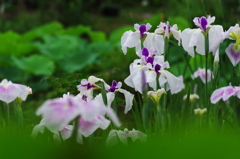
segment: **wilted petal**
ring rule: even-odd
[[[39,133],[43,134],[45,129],[44,120],[42,119],[39,124],[35,125],[31,134],[32,139],[33,138],[37,138],[36,137]]]
[[[118,143],[117,130],[111,130],[106,141],[106,145],[109,147],[116,145]]]
[[[118,135],[120,141],[125,145],[129,144],[128,143],[127,134],[126,136],[125,132],[121,131],[117,131],[117,135]]]

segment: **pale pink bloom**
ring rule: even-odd
[[[119,122],[118,118],[111,108],[108,107],[99,102],[95,101],[90,101],[88,102],[83,100],[77,96],[75,97],[69,94],[63,96],[63,98],[59,98],[48,100],[37,110],[36,115],[42,115],[44,122],[37,127],[42,127],[42,125],[50,130],[50,131],[55,132],[60,131],[64,129],[66,125],[78,117],[79,117],[78,123],[79,125],[79,131],[82,135],[87,136],[91,135],[97,128],[105,129],[110,125],[110,121],[103,116],[107,115],[111,119],[116,126],[120,126],[120,122]]]
[[[206,74],[205,69],[200,69],[200,68],[195,72],[194,73],[192,77],[194,79],[198,77],[200,77],[200,78],[204,84],[205,83],[206,83],[205,79],[206,81]],[[210,80],[214,78],[212,71],[211,72],[208,68],[207,73],[207,82],[212,81]]]
[[[233,44],[231,43],[226,49],[225,51],[229,59],[234,67],[240,62],[240,49],[239,45],[236,49],[235,44]]]
[[[120,131],[116,130],[111,130],[108,137],[106,141],[106,145],[109,146],[113,146],[117,144],[118,142],[119,141],[125,145],[128,145],[128,138],[132,138],[130,139],[134,142],[137,141],[142,142],[146,142],[147,140],[147,135],[137,130],[133,129],[131,130],[133,131],[129,131],[126,127],[124,130],[125,131],[118,130]]]
[[[85,105],[85,101],[82,100],[71,95],[66,95],[61,98],[50,99],[43,103],[40,108],[39,107],[36,113],[38,115],[42,115],[42,116],[45,121],[45,125],[49,130],[54,131],[59,131],[61,130],[71,121],[81,114],[81,106],[84,105]]]
[[[218,89],[215,90],[212,94],[210,98],[211,102],[211,103],[215,104],[216,103],[220,100],[222,99],[224,101],[228,100],[229,98],[233,96],[238,96],[236,97],[240,98],[240,87],[236,86],[225,86],[227,87],[222,87]]]
[[[31,88],[28,87],[24,85],[20,84],[12,83],[12,82],[5,79],[1,81],[0,86],[0,100],[5,102],[8,103],[12,102],[14,100],[18,97],[19,97],[24,101],[25,101],[29,93],[30,95],[32,92]]]
[[[109,126],[110,122],[109,120],[104,117],[104,115],[106,115],[112,120],[115,125],[119,127],[121,125],[118,119],[118,118],[114,112],[111,108],[107,107],[101,103],[96,101],[91,101],[89,102],[88,102],[84,105],[81,108],[81,115],[79,119],[79,131],[82,135],[86,137],[92,134],[97,128],[105,129]]]

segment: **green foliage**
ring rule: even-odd
[[[48,76],[52,74],[54,72],[55,68],[54,62],[50,59],[44,56],[40,55],[37,55],[35,54],[28,57],[17,58],[13,56],[12,57],[14,64],[19,68],[27,72],[37,75],[43,75]]]
[[[5,55],[9,56],[10,55],[19,56],[24,55],[30,53],[35,50],[35,48],[32,44],[25,42],[25,43],[21,41],[22,36],[14,32],[10,31],[7,32],[3,33],[0,33],[0,41],[1,45],[0,50],[0,56]]]
[[[50,22],[50,23],[43,25],[39,27],[33,29],[27,32],[22,35],[22,41],[25,42],[30,42],[36,39],[42,38],[46,35],[54,35],[62,31],[63,29],[63,25],[61,23],[57,22]]]
[[[177,24],[179,30],[181,30],[181,31],[185,29],[190,27],[187,20],[185,20],[187,19],[181,16],[172,16],[174,17],[169,17],[170,26],[171,25]]]
[[[81,25],[73,26],[65,29],[61,23],[57,22],[52,22],[33,29],[23,34],[19,34],[12,31],[5,32],[0,34],[0,43],[3,44],[0,48],[0,58],[2,70],[0,77],[5,78],[11,76],[9,72],[13,72],[12,69],[17,70],[21,70],[26,74],[39,76],[40,75],[45,76],[49,76],[59,72],[66,73],[74,73],[75,71],[79,71],[94,63],[99,64],[96,60],[99,56],[108,52],[113,48],[109,41],[107,42],[105,33],[98,31],[92,31],[90,27]],[[20,78],[26,80],[32,76],[24,76],[26,78]]]

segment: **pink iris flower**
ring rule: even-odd
[[[111,119],[116,126],[120,126],[120,122],[119,122],[118,118],[112,109],[96,101],[91,101],[87,102],[80,98],[76,96],[76,97],[68,94],[63,96],[63,98],[59,98],[47,100],[36,112],[37,115],[42,115],[44,123],[43,121],[40,125],[41,127],[43,126],[49,129],[50,131],[55,132],[62,131],[68,124],[79,116],[78,124],[79,124],[79,131],[82,135],[86,137],[92,134],[97,128],[105,129],[110,125],[110,121],[103,116],[107,115]]]
[[[9,103],[13,101],[18,97],[19,97],[24,101],[25,101],[29,93],[30,95],[32,92],[31,88],[28,87],[24,85],[20,84],[12,83],[12,82],[5,79],[1,81],[0,86],[0,100],[4,102]]]
[[[215,104],[216,103],[220,100],[222,99],[224,101],[228,100],[229,98],[233,96],[238,96],[236,97],[240,98],[240,87],[236,86],[228,86],[224,87],[217,89],[212,93],[211,98],[210,96],[211,103]]]
[[[200,78],[204,84],[205,83],[206,83],[205,79],[206,81],[205,77],[206,79],[206,74],[205,69],[200,69],[200,68],[195,72],[194,73],[192,77],[194,79],[198,77],[200,77]],[[214,78],[213,73],[209,70],[207,70],[207,82],[212,81],[210,80]]]

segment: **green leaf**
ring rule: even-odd
[[[48,76],[52,74],[54,72],[55,68],[54,62],[50,59],[44,56],[40,55],[32,55],[28,57],[17,58],[13,56],[12,55],[12,59],[15,65],[19,68],[27,72],[31,73],[35,75],[44,75]]]
[[[94,43],[90,43],[88,46],[88,48],[89,48],[91,52],[100,54],[103,53],[110,52],[111,48],[112,50],[112,45],[108,42],[92,42]]]
[[[179,30],[183,30],[190,27],[189,26],[187,19],[183,17],[179,16],[173,16],[175,17],[170,17],[169,20],[171,26],[175,24],[177,24]]]
[[[61,32],[60,34],[70,35],[81,36],[82,34],[91,32],[91,31],[90,27],[81,25],[77,25],[79,26],[73,26],[69,27]]]
[[[81,52],[79,52],[77,51],[70,54],[63,59],[59,61],[59,64],[61,68],[65,71],[69,73],[73,73],[74,71],[78,71],[84,68],[85,67],[87,67],[87,65],[93,63],[95,60],[100,54],[95,53],[90,51],[91,50],[85,49],[87,50],[81,50]]]
[[[106,41],[106,34],[103,32],[99,31],[95,31],[93,32],[89,32],[89,35],[92,42],[101,42]]]
[[[69,54],[76,51],[81,45],[83,48],[86,43],[85,41],[75,36],[64,35],[60,35],[56,36],[47,35],[42,39],[44,39],[44,43],[35,42],[35,46],[39,49],[40,53],[41,53],[56,61],[60,60],[64,58]]]
[[[21,36],[18,34],[11,31],[10,31],[0,34],[0,45],[1,43],[0,51],[0,55],[5,55],[9,56],[14,55],[16,56],[23,55],[30,53],[36,50],[36,48],[30,43],[25,43],[21,42]]]
[[[26,81],[30,76],[30,74],[21,70],[22,69],[17,68],[14,66],[9,66],[7,67],[0,67],[0,78],[3,79],[8,79],[12,81]]]
[[[52,23],[48,23],[42,26],[35,28],[32,30],[31,30],[23,35],[22,40],[23,42],[27,42],[32,41],[38,38],[42,38],[46,35],[49,34],[53,35],[58,33],[62,31],[63,29],[63,25],[61,23],[57,22],[50,22]]]

